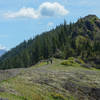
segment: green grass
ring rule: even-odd
[[[46,75],[42,73],[41,74],[40,76],[32,71],[33,70],[38,70],[38,67],[40,72],[40,67],[43,70],[61,72],[69,73],[72,76],[64,77],[71,82],[72,82],[78,85],[79,86],[99,87],[99,85],[93,83],[97,80],[99,83],[100,71],[98,70],[93,68],[89,69],[82,67],[81,66],[79,63],[75,62],[75,58],[72,58],[72,57],[66,60],[57,59],[53,59],[53,64],[46,65],[48,64],[46,62],[42,62],[35,65],[30,68],[28,68],[24,70],[18,75],[17,76],[7,80],[5,80],[0,83],[0,87],[6,88],[4,89],[7,91],[3,92],[0,92],[0,97],[4,98],[8,98],[8,100],[78,100],[73,94],[68,91],[66,91],[65,90],[61,88],[62,90],[66,92],[56,91],[56,89],[48,85],[44,84],[40,84],[37,82],[32,81],[32,79],[40,77],[46,78],[45,77],[49,78],[53,77],[53,79],[54,81],[59,80],[56,82],[60,82],[59,81],[60,76],[56,76],[56,74],[55,73],[54,77],[50,75],[50,77],[48,73]],[[90,73],[92,72],[95,74],[87,74]],[[82,79],[78,77],[81,76],[82,76]],[[82,63],[84,62],[82,61],[81,61]],[[13,90],[14,92],[11,91]],[[67,65],[66,63],[67,61]],[[63,64],[64,63],[66,64]],[[69,64],[70,63],[72,64]],[[76,80],[78,81],[75,81]]]
[[[52,94],[51,92],[51,99],[49,100],[78,100],[76,98],[70,95],[69,97],[65,97],[64,95],[57,93],[53,92]]]
[[[16,91],[17,93],[21,95],[21,97],[24,97],[19,99],[20,98],[16,98],[18,97],[20,96],[16,96],[15,95],[16,99],[17,100],[24,100],[23,98],[25,98],[25,100],[38,100],[43,100],[42,95],[41,97],[41,93],[40,95],[36,88],[37,87],[32,84],[29,84],[28,81],[26,83],[25,80],[21,79],[20,77],[16,77],[16,78],[11,79],[3,83],[2,82],[3,87],[7,87],[6,88],[10,94],[10,90],[12,89]],[[6,97],[6,94],[5,95]]]
[[[0,93],[0,98],[2,98],[10,100],[27,100],[27,99],[21,96],[19,96],[9,93],[7,93],[3,92],[5,93]]]

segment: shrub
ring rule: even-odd
[[[76,61],[75,63],[75,58],[73,57],[69,57],[69,58],[61,63],[63,65],[72,66],[78,63]]]
[[[65,61],[60,64],[65,65],[72,66],[72,63],[69,61]]]
[[[65,100],[64,96],[60,94],[56,93],[52,93],[51,95],[54,100]]]
[[[74,62],[75,58],[73,57],[69,57],[68,60],[73,60]]]
[[[81,58],[77,58],[77,59],[73,57],[69,57],[69,58],[61,63],[62,65],[73,66],[77,64],[85,64],[85,63]]]

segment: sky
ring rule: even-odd
[[[65,18],[67,23],[71,22],[75,22],[81,17],[87,16],[89,14],[94,14],[98,16],[100,19],[100,0],[0,0],[0,49],[4,49],[9,50],[19,44],[25,40],[27,40],[37,35],[37,34],[41,34],[43,32],[48,31],[63,23]]]

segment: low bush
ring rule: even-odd
[[[62,65],[73,66],[77,64],[85,64],[85,62],[80,58],[69,57],[69,58],[61,63]]]
[[[72,66],[78,63],[75,62],[75,58],[73,57],[71,57],[61,63],[63,65]]]
[[[51,95],[54,100],[65,100],[64,96],[60,94],[56,93],[52,93]]]

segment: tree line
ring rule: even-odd
[[[50,30],[49,32],[45,32],[27,41],[22,42],[22,43],[11,50],[9,51],[4,55],[0,58],[0,69],[16,68],[29,67],[35,64],[39,61],[43,59],[46,59],[52,57],[61,58],[66,59],[71,56],[76,57],[80,56],[84,61],[90,61],[94,63],[94,64],[98,64],[95,62],[99,59],[100,55],[100,19],[94,15],[88,15],[87,17],[81,18],[75,23],[73,23],[67,24],[65,20],[64,19],[64,23],[58,26],[54,29]]]

